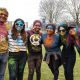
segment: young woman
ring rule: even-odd
[[[26,39],[25,25],[24,21],[21,19],[17,19],[15,20],[10,33],[9,34],[9,56],[8,61],[9,75],[9,80],[23,80],[23,74],[26,62],[27,58],[26,47],[26,43],[27,39],[26,41],[27,37]]]
[[[7,12],[6,8],[0,8],[0,80],[4,80],[4,75],[6,67],[6,65],[8,57],[8,32],[6,23],[8,16],[8,10]]]
[[[36,76],[37,80],[40,80],[41,78],[41,69],[42,55],[42,48],[41,39],[41,35],[40,31],[42,24],[40,20],[36,20],[33,22],[33,26],[31,30],[29,31],[27,31],[28,37],[28,42],[27,43],[29,55],[28,53],[28,70],[29,68],[28,80],[33,80],[34,70],[36,70]]]
[[[59,67],[61,64],[61,55],[60,44],[59,46],[60,42],[59,39],[59,35],[55,34],[55,32],[56,26],[53,24],[48,24],[46,27],[46,29],[47,33],[42,35],[42,41],[44,45],[46,52],[44,60],[46,61],[50,69],[54,76],[54,80],[58,80],[59,71]]]
[[[73,71],[76,59],[76,53],[74,47],[75,46],[77,46],[77,49],[80,49],[78,48],[79,46],[79,44],[76,33],[75,32],[75,26],[71,25],[73,24],[69,25],[69,28],[68,25],[63,23],[64,24],[59,25],[58,29],[59,35],[60,33],[61,42],[63,46],[62,53],[62,59],[64,70],[65,79],[68,80],[74,80],[73,77]],[[78,50],[78,51],[79,51],[80,50]]]

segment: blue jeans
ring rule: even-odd
[[[1,54],[0,52],[0,80],[4,80],[4,76],[6,67],[8,56],[8,54],[7,53],[3,53]]]

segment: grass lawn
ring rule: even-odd
[[[53,80],[53,76],[46,63],[44,62],[42,62],[41,76],[41,80]],[[74,80],[80,80],[80,58],[78,54],[77,53],[76,63],[74,69]],[[60,70],[59,76],[59,80],[65,80],[64,76],[64,72],[63,67],[62,65],[59,70]],[[26,65],[24,72],[24,80],[27,80],[28,72],[27,62]],[[5,80],[9,80],[8,77],[9,77],[8,73],[8,69],[7,67],[5,74]],[[34,75],[34,80],[36,80],[36,77]],[[43,54],[45,52],[43,48]],[[35,75],[36,75],[36,74],[35,73]]]

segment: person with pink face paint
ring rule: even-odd
[[[8,16],[8,12],[6,8],[0,8],[0,80],[4,80],[4,75],[6,67],[8,56],[8,32],[6,23],[7,21]]]

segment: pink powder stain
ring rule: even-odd
[[[80,27],[78,27],[78,33],[80,33]]]

